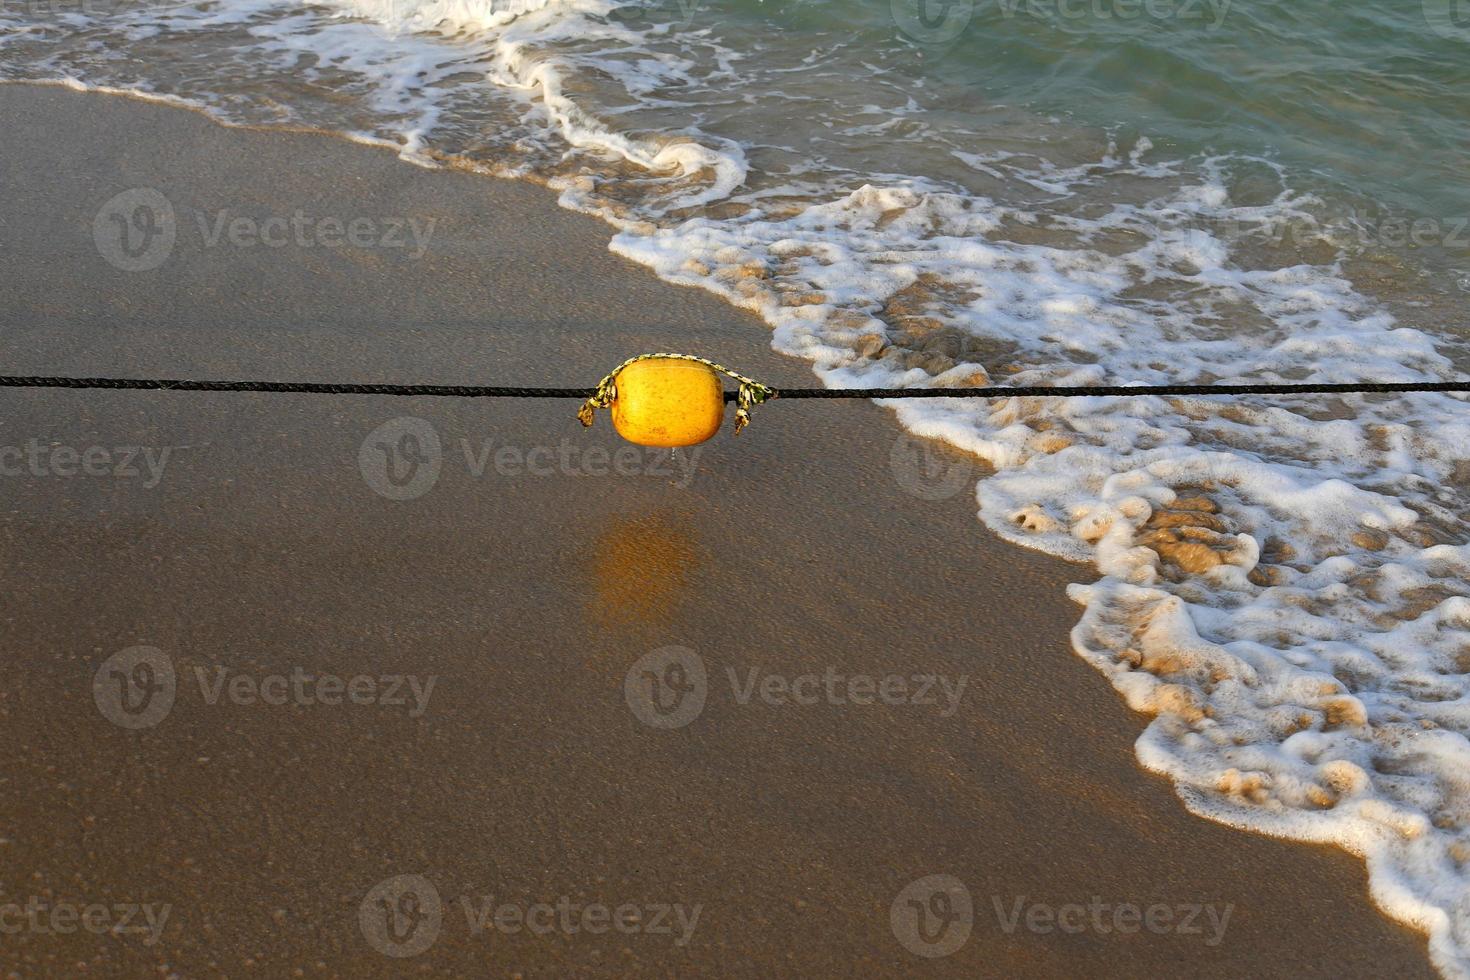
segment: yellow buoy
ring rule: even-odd
[[[696,445],[711,438],[722,423],[725,397],[722,387],[721,374],[739,382],[735,397],[735,431],[737,435],[750,421],[751,408],[779,395],[775,389],[704,358],[689,354],[657,353],[632,356],[602,378],[576,414],[583,427],[592,427],[597,409],[610,409],[617,432],[631,442],[647,446],[672,447]]]
[[[711,367],[699,361],[654,357],[627,364],[616,375],[611,411],[615,429],[622,437],[635,444],[660,447],[690,446],[705,442],[718,432],[724,418],[724,394],[720,377]]]

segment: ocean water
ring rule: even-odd
[[[0,78],[124,91],[196,105],[229,122],[315,128],[393,147],[409,161],[536,179],[609,224],[610,247],[671,281],[701,286],[761,315],[777,349],[808,359],[823,382],[845,386],[1451,379],[1470,373],[1463,313],[1470,300],[1470,7],[1462,0],[1403,0],[1330,6],[1220,0],[672,0],[626,4],[603,0],[0,0]],[[1366,859],[1375,903],[1428,934],[1435,963],[1449,977],[1470,974],[1470,402],[1449,394],[1328,398],[1099,398],[889,403],[911,432],[951,443],[990,464],[975,488],[978,519],[1004,539],[1090,564],[1102,577],[1070,590],[1080,609],[1073,644],[1150,723],[1137,748],[1141,763],[1168,776],[1195,813],[1258,832],[1341,845]]]

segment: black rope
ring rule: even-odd
[[[1470,392],[1470,381],[1445,382],[1228,384],[1222,385],[1000,386],[962,388],[776,388],[773,398],[863,399],[932,398],[997,398],[1023,396],[1072,397],[1163,395],[1245,395],[1430,392]],[[0,388],[39,388],[291,393],[489,398],[588,398],[594,388],[578,388],[294,382],[47,377],[43,376],[0,376]],[[738,393],[726,391],[725,401],[734,401]]]
[[[1102,396],[1290,394],[1429,392],[1470,392],[1470,381],[1448,382],[1362,383],[1311,383],[1200,385],[1022,386],[1000,386],[965,388],[839,389],[802,388],[778,390],[778,398],[916,398],[971,397],[988,398],[1026,396]]]
[[[587,398],[592,392],[592,388],[511,387],[483,386],[327,383],[309,382],[219,381],[160,379],[79,378],[32,376],[0,376],[0,387],[139,390],[246,392],[467,397]]]

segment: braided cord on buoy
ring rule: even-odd
[[[621,363],[600,380],[593,393],[580,408],[577,415],[579,421],[586,427],[593,426],[596,409],[609,409],[616,398],[616,379],[618,374],[633,363],[652,359],[669,359],[691,361],[705,365],[737,382],[735,425],[736,435],[749,423],[751,408],[775,396],[775,389],[710,360],[696,355],[664,352],[636,355]]]

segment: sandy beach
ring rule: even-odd
[[[1145,724],[1068,646],[1077,611],[1063,592],[1080,570],[992,539],[975,518],[971,482],[933,474],[887,411],[867,402],[777,402],[757,408],[750,430],[680,453],[621,449],[606,417],[582,430],[572,401],[4,390],[0,395],[0,547],[8,560],[0,634],[13,675],[0,691],[0,717],[11,748],[0,781],[0,973],[18,976],[957,976],[1432,976],[1422,936],[1373,910],[1361,861],[1346,853],[1243,833],[1190,816],[1167,783],[1137,765],[1132,745]],[[315,134],[226,129],[186,109],[52,87],[0,86],[0,362],[2,374],[589,386],[627,355],[670,348],[708,356],[771,384],[814,384],[805,364],[773,354],[765,325],[700,291],[674,288],[606,250],[606,226],[560,209],[544,187],[409,165],[384,150]],[[162,194],[175,216],[168,254],[117,252],[108,202],[138,188]],[[913,884],[936,874],[958,880],[971,901],[967,938],[952,951],[905,933],[903,915],[946,912]],[[702,707],[677,728],[629,694],[674,659],[703,668]],[[174,670],[173,703],[120,714],[109,684],[135,679],[139,655]],[[384,476],[406,432],[423,455],[407,482]],[[385,939],[367,922],[384,906],[410,925]],[[121,925],[118,935],[81,924],[93,905]],[[1117,911],[1161,907],[1152,930]],[[966,460],[934,448],[934,459],[965,473]]]

